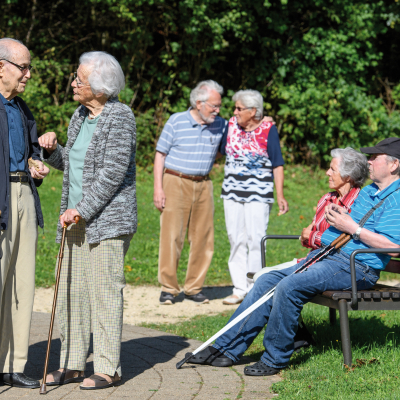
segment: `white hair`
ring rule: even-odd
[[[88,67],[90,71],[90,74],[88,78],[89,83],[94,94],[104,93],[107,98],[117,97],[125,85],[125,78],[121,67],[117,60],[111,55],[105,52],[99,51],[93,51],[91,52],[87,52],[82,54],[79,60],[80,64]]]
[[[254,90],[240,90],[234,94],[232,100],[235,102],[240,101],[244,107],[249,108],[256,108],[256,113],[254,117],[257,120],[261,120],[263,116],[263,97],[258,91]]]
[[[392,172],[396,175],[399,175],[400,177],[400,159],[397,158],[386,154],[386,158],[387,162],[395,162],[396,160],[399,161],[399,164],[396,170]]]
[[[208,100],[211,89],[212,90],[217,91],[221,96],[223,93],[223,87],[216,82],[212,80],[205,80],[207,81],[202,81],[197,84],[195,88],[191,91],[190,96],[190,103],[193,108],[197,107],[196,106],[196,102],[198,101],[205,102]]]
[[[345,149],[339,148],[333,149],[331,152],[331,156],[340,160],[339,167],[339,173],[342,178],[350,178],[351,183],[356,187],[361,187],[365,182],[368,176],[369,172],[369,165],[366,156],[350,147],[343,148]]]
[[[17,43],[26,47],[21,41],[11,38],[3,38],[1,39],[0,40],[0,59],[2,59],[9,60],[13,58],[12,50],[8,44],[11,44],[8,42],[12,42]]]

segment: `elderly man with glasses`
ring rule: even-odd
[[[1,379],[5,385],[27,388],[39,388],[39,382],[24,375],[23,371],[27,361],[31,316],[33,305],[35,282],[35,261],[38,225],[43,228],[43,220],[37,188],[50,170],[40,161],[40,151],[35,120],[25,102],[17,96],[24,92],[27,83],[31,76],[30,52],[20,41],[3,37],[0,41],[0,216],[0,366]],[[30,168],[28,159],[32,159],[35,166]]]
[[[208,174],[211,170],[227,127],[227,121],[218,117],[223,89],[216,81],[208,80],[199,83],[192,91],[190,95],[191,106],[187,111],[174,114],[168,119],[157,144],[154,165],[154,205],[161,212],[160,223],[160,238],[158,279],[162,286],[160,300],[160,304],[168,305],[176,303],[174,299],[180,292],[177,277],[177,269],[187,229],[190,246],[190,252],[184,288],[185,299],[200,303],[209,303],[208,299],[201,291],[213,255],[214,241],[213,215],[214,211],[213,194],[213,186]]]

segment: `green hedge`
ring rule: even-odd
[[[221,114],[228,118],[232,113],[231,94],[240,89],[249,88],[260,90],[265,100],[265,113],[273,116],[276,120],[287,161],[295,163],[324,164],[332,147],[351,145],[356,148],[375,143],[378,139],[399,134],[400,122],[399,16],[400,2],[385,0],[206,0],[201,2],[190,0],[82,0],[78,3],[61,0],[8,0],[0,4],[0,35],[19,38],[27,43],[33,54],[33,77],[24,96],[33,110],[41,133],[53,129],[64,142],[68,121],[77,104],[71,101],[70,79],[82,52],[96,49],[108,51],[119,59],[127,78],[126,88],[120,96],[122,101],[131,106],[138,118],[138,164],[151,167],[155,143],[164,123],[170,114],[187,108],[190,89],[201,79],[215,79],[224,86],[227,94]]]

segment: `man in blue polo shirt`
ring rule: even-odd
[[[39,388],[39,382],[24,375],[24,368],[27,361],[29,341],[29,334],[35,287],[35,260],[38,230],[38,225],[43,227],[43,220],[37,188],[49,171],[40,160],[40,151],[35,120],[26,104],[18,95],[24,92],[27,83],[31,76],[30,52],[21,42],[4,37],[0,42],[0,382],[12,386],[26,388]],[[28,158],[35,160],[37,168],[29,168]]]
[[[243,321],[239,323],[217,339],[214,345],[195,355],[189,362],[217,366],[230,366],[240,358],[263,328],[267,325],[263,342],[265,350],[259,362],[244,369],[246,375],[259,376],[274,375],[287,366],[294,349],[293,341],[297,328],[297,321],[303,306],[317,294],[329,290],[342,290],[351,288],[350,255],[354,250],[371,247],[382,248],[400,248],[400,138],[388,138],[378,143],[375,147],[361,148],[362,153],[370,154],[370,177],[373,183],[362,190],[353,205],[351,214],[336,204],[332,204],[327,207],[325,216],[331,227],[322,234],[322,243],[328,245],[342,233],[350,234],[353,238],[340,251],[312,265],[303,273],[293,274],[301,265],[319,251],[311,252],[305,261],[283,270],[262,275],[231,318],[234,318],[276,286],[273,297],[258,308]],[[390,258],[389,254],[357,254],[356,259],[356,277],[358,290],[369,289],[375,284]],[[360,227],[360,220],[377,204],[384,200],[368,219],[364,225]]]
[[[200,303],[208,303],[207,297],[201,292],[205,277],[213,256],[214,240],[213,216],[214,210],[212,183],[208,175],[211,170],[221,144],[221,140],[227,129],[227,121],[218,117],[223,89],[216,81],[208,80],[199,83],[192,91],[190,95],[191,108],[184,112],[173,114],[166,123],[157,144],[154,165],[154,204],[161,213],[160,222],[160,237],[158,278],[162,288],[159,304],[174,304],[174,297],[180,293],[177,277],[177,269],[187,229],[190,246],[190,252],[184,288],[185,299]]]

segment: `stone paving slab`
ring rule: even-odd
[[[0,386],[0,399],[15,399],[81,400],[124,399],[147,400],[226,400],[242,399],[249,400],[270,399],[278,396],[270,392],[271,385],[281,379],[279,376],[267,377],[248,377],[243,374],[243,368],[251,359],[244,360],[242,364],[229,368],[220,368],[205,366],[184,365],[181,370],[176,370],[175,364],[182,359],[186,352],[195,350],[201,342],[146,328],[129,325],[123,325],[121,360],[123,375],[123,384],[117,387],[93,391],[84,391],[79,389],[79,383],[53,387],[47,386],[46,396],[39,394],[39,389],[22,389]],[[33,313],[32,325],[30,338],[29,359],[25,372],[28,376],[38,379],[42,378],[50,316],[46,313]],[[60,346],[58,327],[55,325],[49,364],[49,372],[58,369]],[[93,374],[93,361],[92,348],[90,348],[86,372],[86,376]]]

